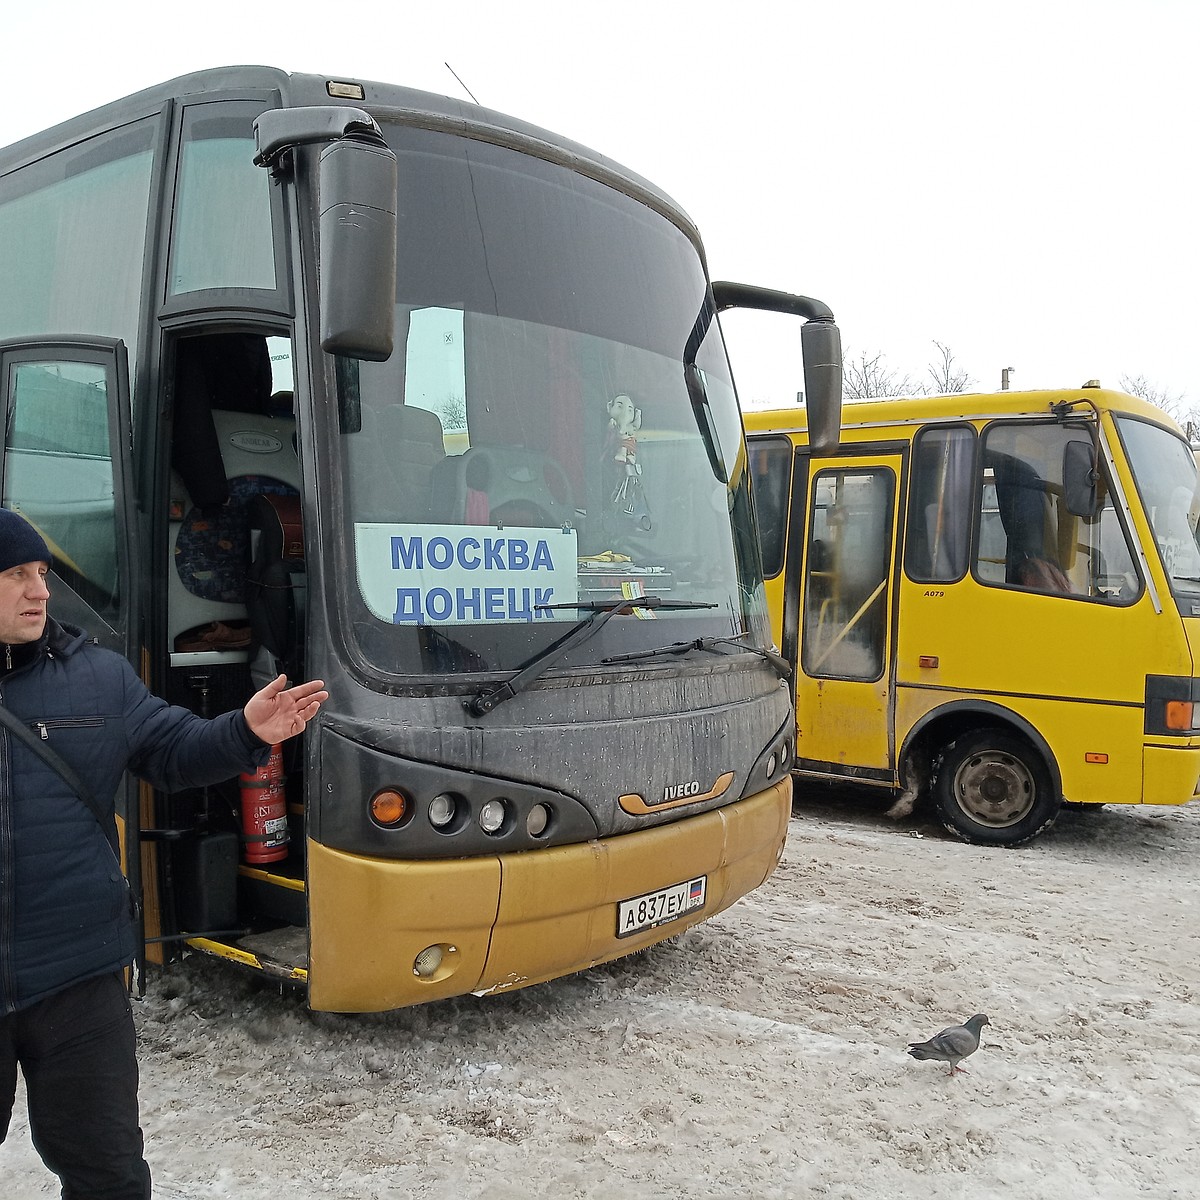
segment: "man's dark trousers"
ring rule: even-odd
[[[47,1167],[62,1179],[62,1200],[150,1200],[150,1171],[144,1160],[137,1102],[138,1073],[131,1007],[123,977],[117,973],[83,981],[15,1013],[0,1018],[0,1142],[6,1136],[14,1100],[18,1062],[25,1081],[32,1141]]]

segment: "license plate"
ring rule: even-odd
[[[617,936],[621,938],[668,923],[703,907],[705,903],[707,876],[700,876],[633,898],[619,902],[617,913]]]

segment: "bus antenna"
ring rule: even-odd
[[[477,99],[454,69],[453,69],[447,61],[444,64],[473,102],[479,104]]]

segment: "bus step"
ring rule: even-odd
[[[256,955],[261,961],[296,968],[307,968],[308,958],[307,929],[295,926],[286,926],[276,929],[238,938],[236,945]]]

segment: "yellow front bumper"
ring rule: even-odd
[[[583,844],[483,858],[414,861],[366,858],[308,842],[308,893],[310,930],[309,1003],[314,1009],[336,1011],[381,1011],[466,993],[508,990],[565,975],[652,945],[724,909],[765,881],[780,860],[790,814],[791,782],[789,778],[750,798],[663,826]],[[616,932],[618,902],[704,874],[708,877],[705,906],[665,925],[619,939]],[[416,956],[431,945],[442,948],[442,965],[425,979],[413,973]]]

